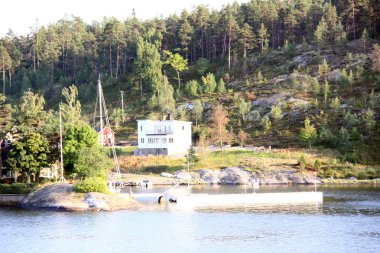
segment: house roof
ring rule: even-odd
[[[158,122],[165,122],[163,123],[168,122],[168,123],[171,122],[179,122],[187,124],[192,124],[192,122],[188,121],[172,120],[154,120],[144,119],[135,120],[138,121],[136,122],[143,121]]]
[[[105,129],[109,129],[111,132],[115,133],[115,131],[114,131],[109,127],[107,126],[103,128],[103,132]],[[100,127],[98,126],[94,128],[98,134],[100,131]]]

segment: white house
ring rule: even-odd
[[[138,130],[138,149],[135,150],[135,155],[181,155],[186,154],[188,150],[192,145],[191,130],[191,122],[174,120],[137,120]]]

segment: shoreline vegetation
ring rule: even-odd
[[[227,147],[223,152],[213,149],[197,149],[197,161],[189,164],[192,179],[189,184],[222,184],[230,185],[249,184],[250,177],[258,180],[262,185],[301,184],[343,184],[380,184],[380,170],[379,166],[364,166],[364,165],[339,162],[333,150],[303,149],[277,149],[254,151],[258,147]],[[134,147],[123,147],[117,149],[122,175],[122,181],[128,186],[139,185],[142,180],[150,180],[153,185],[160,185],[187,184],[187,180],[176,179],[175,176],[180,173],[187,173],[187,160],[183,158],[156,156],[139,157],[132,155]],[[26,194],[42,187],[44,182],[55,182],[56,178],[49,180],[43,179],[40,184],[28,183],[0,184],[0,194]],[[106,180],[96,180],[90,178],[86,180],[76,180],[75,191],[84,193],[98,191],[107,193]],[[173,174],[173,178],[163,177],[159,175],[164,172]]]

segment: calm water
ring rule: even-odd
[[[307,206],[253,207],[241,207],[233,209],[214,209],[183,211],[169,209],[152,204],[142,210],[90,213],[61,213],[41,211],[29,211],[10,209],[0,209],[0,253],[21,252],[176,252],[380,252],[380,187],[335,187],[323,186],[318,189],[324,191],[324,204],[320,206]],[[205,187],[192,189],[193,192],[226,193],[239,193],[253,190],[242,187]],[[313,190],[313,187],[261,187],[258,192]]]

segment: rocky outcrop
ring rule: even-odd
[[[302,173],[295,169],[291,170],[273,170],[267,171],[249,172],[243,168],[235,167],[230,167],[220,170],[216,170],[204,169],[198,170],[197,173],[192,173],[193,178],[204,181],[204,183],[213,184],[242,185],[249,184],[256,181],[262,184],[321,184],[322,180],[318,177],[315,179],[314,173],[302,172]]]
[[[236,184],[244,184],[242,185],[248,184],[252,176],[252,173],[237,167],[231,167],[223,170],[218,174],[220,184],[229,184],[227,185]]]
[[[21,203],[21,206],[28,209],[44,209],[64,211],[111,211],[131,208],[137,205],[128,195],[107,194],[99,193],[88,193],[86,194],[73,192],[73,186],[69,184],[63,183],[61,184],[54,184],[46,186],[43,188],[36,191],[32,192],[25,197]]]

